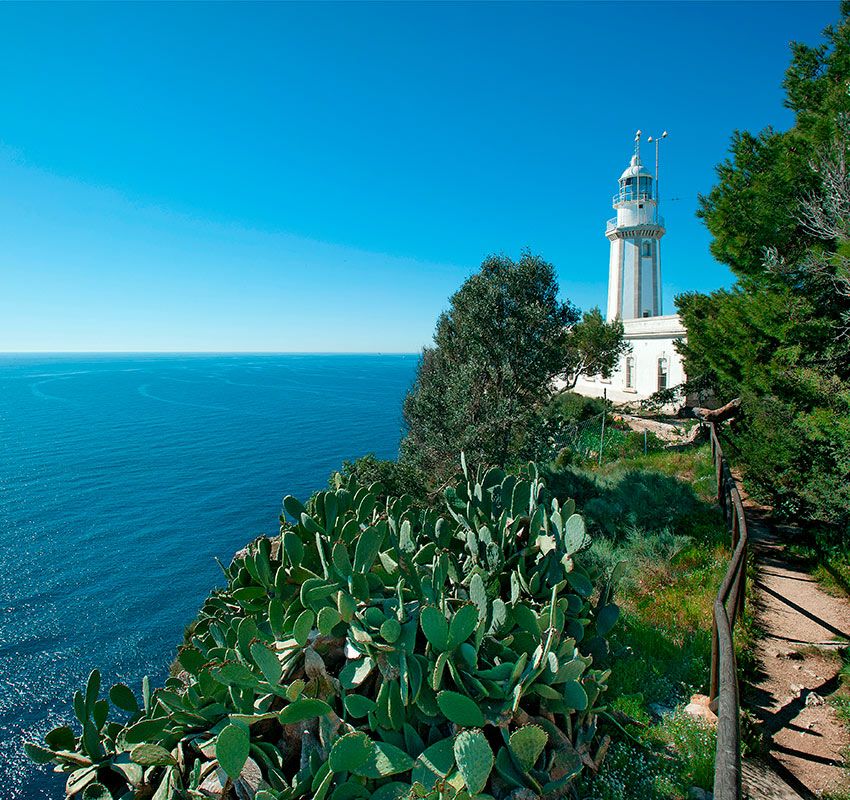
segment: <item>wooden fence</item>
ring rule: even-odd
[[[708,423],[712,454],[716,471],[719,503],[731,532],[733,552],[727,571],[714,601],[710,690],[711,707],[718,715],[714,789],[714,800],[739,800],[742,796],[740,731],[740,699],[734,643],[734,629],[736,622],[744,612],[746,581],[748,539],[747,522],[737,483],[723,454],[714,423]]]

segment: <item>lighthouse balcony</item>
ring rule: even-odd
[[[624,230],[651,229],[655,231],[659,229],[663,231],[665,223],[663,217],[657,216],[650,221],[633,224],[626,224],[618,225],[618,217],[614,217],[608,220],[606,224],[606,234],[616,230]]]
[[[637,202],[651,202],[656,200],[651,192],[639,192],[629,188],[624,188],[612,197],[612,205],[616,207],[622,204]]]

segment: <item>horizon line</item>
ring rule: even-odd
[[[406,355],[420,355],[421,351],[316,351],[228,350],[122,350],[109,351],[89,350],[32,350],[30,351],[0,351],[0,356],[21,355],[271,355]]]

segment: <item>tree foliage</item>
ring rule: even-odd
[[[615,369],[620,359],[629,350],[629,344],[624,338],[624,329],[622,321],[617,319],[607,324],[597,306],[583,314],[582,319],[572,327],[567,342],[568,366],[566,371],[567,385],[571,388],[575,387],[580,375],[600,375],[607,380]]]
[[[735,442],[750,485],[778,507],[794,514],[833,522],[846,529],[850,515],[850,430],[844,422],[850,409],[850,217],[850,20],[850,4],[844,3],[839,23],[826,29],[820,46],[793,43],[791,64],[785,75],[786,106],[795,112],[795,124],[789,131],[734,132],[729,157],[717,167],[718,184],[701,200],[699,213],[713,236],[712,253],[736,273],[738,285],[706,295],[690,293],[676,299],[688,332],[688,342],[680,345],[690,383],[713,388],[721,398],[742,394],[744,412],[735,429]]]
[[[471,464],[505,464],[515,458],[527,459],[533,446],[534,415],[549,396],[552,379],[566,370],[571,362],[568,328],[578,322],[578,312],[571,303],[558,300],[558,288],[553,267],[538,256],[525,252],[517,262],[505,256],[490,256],[450,299],[450,307],[437,321],[433,347],[424,348],[415,384],[404,402],[404,417],[409,430],[402,444],[402,460],[435,477],[446,476],[455,470],[456,453],[463,450]]]

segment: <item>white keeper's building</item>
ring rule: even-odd
[[[629,165],[619,178],[619,190],[612,200],[617,216],[608,221],[605,234],[610,243],[607,321],[619,318],[623,321],[625,336],[631,347],[608,381],[598,376],[581,376],[574,390],[582,395],[601,396],[606,389],[609,399],[616,403],[627,403],[644,399],[662,389],[674,387],[686,381],[682,361],[673,344],[676,339],[685,339],[686,333],[678,314],[662,315],[661,240],[666,231],[660,213],[656,179],[641,162],[638,147]]]

